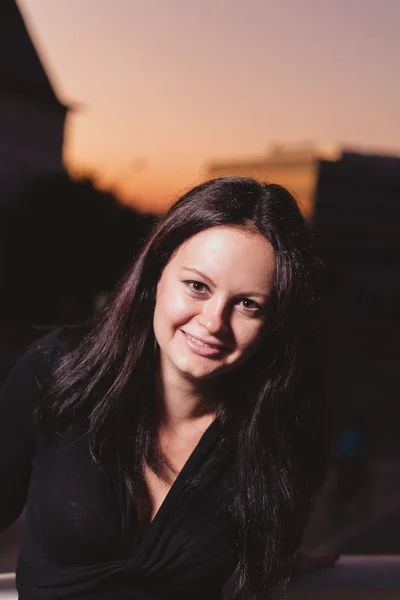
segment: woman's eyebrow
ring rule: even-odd
[[[211,286],[216,287],[216,285],[213,280],[198,269],[193,267],[182,267],[183,270],[189,271],[194,273],[198,275],[207,281]]]
[[[216,285],[212,279],[205,274],[200,270],[194,267],[182,267],[182,270],[188,271],[193,273],[199,276],[207,281],[211,286],[216,287]],[[239,295],[241,295],[250,297],[252,296],[256,296],[263,299],[263,300],[267,300],[270,296],[270,294],[268,293],[254,292],[246,292]]]

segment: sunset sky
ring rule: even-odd
[[[312,142],[319,146],[339,145],[348,147],[400,153],[400,0],[205,0],[17,0],[60,99],[76,107],[68,119],[65,152],[66,163],[71,169],[92,174],[104,185],[118,185],[123,198],[137,198],[145,208],[157,209],[200,180],[210,159],[261,156],[273,145]]]

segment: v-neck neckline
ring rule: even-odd
[[[194,470],[196,461],[209,447],[215,437],[212,435],[217,426],[217,419],[215,419],[208,427],[201,436],[199,440],[172,484],[160,506],[151,522],[146,527],[142,532],[141,537],[141,541],[147,540],[152,532],[156,530],[157,525],[169,508],[173,503],[186,480],[189,473]]]

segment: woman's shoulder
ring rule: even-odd
[[[30,345],[15,364],[11,372],[13,378],[31,379],[32,377],[37,381],[42,382],[48,377],[56,362],[62,355],[67,353],[73,349],[85,335],[85,330],[81,327],[59,327],[45,333]]]
[[[31,346],[28,350],[47,356],[52,356],[72,350],[85,336],[90,331],[88,326],[77,325],[75,326],[65,326],[54,328],[38,338]]]

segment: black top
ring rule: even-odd
[[[140,530],[135,508],[125,511],[121,509],[119,486],[115,471],[94,463],[89,452],[87,438],[67,435],[60,436],[57,445],[39,441],[33,418],[33,411],[40,399],[41,390],[50,368],[52,354],[49,350],[57,336],[52,334],[27,352],[17,363],[3,387],[0,398],[0,531],[17,519],[26,503],[24,535],[16,572],[17,586],[21,600],[95,599],[100,600],[156,600],[167,599],[216,600],[221,598],[223,585],[233,570],[235,541],[230,520],[225,509],[229,468],[216,474],[207,484],[190,492],[184,483],[195,474],[218,440],[219,426],[216,421],[208,428],[177,478],[153,521],[144,531]]]

